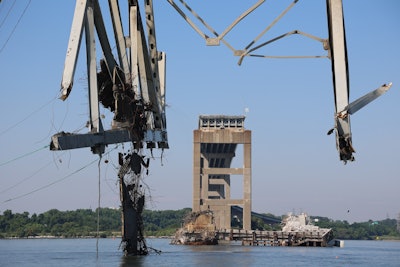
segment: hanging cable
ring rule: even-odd
[[[98,258],[98,250],[99,234],[100,216],[100,209],[101,191],[101,172],[100,165],[102,157],[101,153],[99,156],[98,165],[98,200],[97,217],[97,231],[96,248],[96,254]]]
[[[12,189],[25,182],[36,175],[37,174],[46,168],[51,164],[54,164],[54,161],[53,161],[48,162],[48,163],[37,170],[33,172],[28,176],[22,179],[15,184],[1,191],[0,190],[0,194],[2,194]],[[66,152],[67,151],[63,151],[65,152],[60,155],[64,155]]]
[[[115,171],[119,168],[112,162],[112,159],[111,159],[108,154],[107,160],[106,158],[104,161],[106,164],[105,170],[103,176],[103,180],[106,184],[109,190],[110,189],[113,193],[118,194],[118,192],[115,188],[115,184],[114,183],[114,187],[110,184],[110,180],[117,183],[118,181],[119,180],[111,179],[107,179],[107,175],[110,168],[110,164],[113,168],[112,171],[114,171],[116,177],[118,175],[118,171]]]
[[[2,166],[17,160],[30,155],[42,150],[49,147],[49,145],[45,145],[47,146],[44,146],[40,148],[35,150],[22,155],[15,158],[2,163],[0,163],[0,166]]]
[[[57,98],[55,97],[38,108],[30,113],[30,114],[23,119],[19,121],[13,125],[4,130],[0,132],[0,136],[12,129],[19,125],[20,124],[25,121],[39,111],[52,102]]]
[[[1,28],[11,12],[11,11],[13,8],[16,2],[16,0],[15,0],[10,8],[7,13],[3,20],[0,24],[0,28]]]
[[[8,42],[11,38],[13,34],[21,20],[25,13],[31,2],[31,0],[29,0],[29,1],[22,13],[13,29],[7,39],[3,45],[0,50],[0,55],[1,53],[6,46]]]
[[[9,202],[19,199],[37,192],[49,187],[62,181],[85,169],[97,161],[95,160],[92,161],[73,172],[55,181],[43,186],[24,194],[22,194],[13,198],[11,198],[0,203],[0,205]],[[118,146],[116,146],[116,147],[105,153],[107,154],[111,153],[114,150],[118,148]]]
[[[95,160],[82,167],[72,173],[65,176],[53,182],[38,188],[29,192],[7,200],[3,201],[1,204],[15,200],[29,195],[44,189],[49,187],[66,179],[77,173],[93,164],[93,163],[97,161]]]
[[[50,161],[45,165],[40,168],[27,177],[21,180],[15,184],[1,191],[0,190],[0,194],[2,194],[16,187],[24,182],[25,182],[29,179],[33,177],[38,173],[47,167],[54,162]]]

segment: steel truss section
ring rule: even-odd
[[[184,11],[172,0],[166,0],[197,33],[205,40],[207,45],[219,45],[221,41],[232,51],[234,55],[239,57],[238,65],[241,65],[245,57],[249,56],[265,58],[330,58],[331,62],[335,105],[335,127],[328,132],[329,135],[335,130],[336,138],[336,144],[340,159],[345,163],[348,161],[354,161],[352,139],[349,115],[353,114],[360,109],[384,93],[391,87],[391,83],[383,85],[377,89],[349,104],[349,98],[350,92],[346,40],[342,0],[326,0],[329,39],[324,39],[298,30],[294,30],[283,34],[255,46],[255,45],[288,11],[294,7],[298,0],[295,0],[286,8],[259,34],[242,50],[237,50],[230,45],[224,38],[236,25],[248,15],[264,3],[265,1],[259,0],[243,13],[222,32],[220,35],[183,0],[179,0],[183,6],[211,32],[216,37],[212,38],[200,30]],[[296,34],[301,35],[321,43],[324,50],[328,51],[327,55],[318,56],[274,56],[258,54],[252,52],[281,39]]]
[[[155,32],[155,27],[152,1],[145,1],[145,7],[147,31],[147,40],[137,1],[128,1],[129,13],[129,23],[130,29],[129,36],[124,36],[118,2],[117,0],[109,0],[109,5],[118,55],[119,63],[114,59],[104,24],[103,18],[98,0],[77,0],[70,35],[61,85],[61,100],[67,99],[72,89],[75,70],[80,48],[83,31],[85,32],[89,93],[89,134],[72,134],[58,133],[52,137],[51,150],[61,150],[85,147],[91,147],[94,154],[103,154],[106,145],[114,143],[133,142],[146,142],[149,148],[168,148],[166,127],[165,104],[165,53],[157,51]],[[113,127],[120,130],[104,130],[100,116],[99,107],[99,93],[97,77],[96,56],[95,30],[99,39],[109,77],[113,77],[112,82],[126,90],[133,90],[134,99],[145,113],[145,129],[141,136],[142,140],[133,133],[143,131],[142,126],[132,125],[130,121],[126,122],[113,122]],[[122,111],[116,106],[125,104],[118,102],[117,95],[113,92],[116,104],[115,112]],[[129,112],[131,115],[137,111]],[[118,75],[121,70],[123,75]]]

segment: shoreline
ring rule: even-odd
[[[73,237],[57,236],[46,235],[42,236],[38,236],[18,237],[4,237],[0,238],[0,240],[5,240],[24,239],[97,239],[97,237],[95,236],[81,236]],[[148,236],[144,238],[147,239],[171,239],[174,237],[172,236]],[[113,236],[99,237],[99,239],[113,239],[122,238],[121,234],[117,236]]]
[[[36,240],[43,239],[97,239],[97,237],[95,236],[84,236],[72,237],[58,236],[45,235],[41,236],[37,236],[19,237],[4,237],[0,238],[0,240],[19,240],[28,239],[33,240],[38,239]],[[345,241],[349,240],[364,241],[385,241],[396,242],[400,242],[400,239],[395,237],[389,238],[385,238],[379,237],[381,238],[371,239],[340,239]],[[144,238],[147,239],[172,239],[175,237],[173,236],[148,236]],[[120,235],[115,235],[117,236],[113,236],[99,237],[99,239],[120,239],[123,237]]]

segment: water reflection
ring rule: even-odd
[[[150,255],[146,255],[148,256],[121,256],[121,260],[120,267],[137,266],[144,266],[145,257],[150,257]]]

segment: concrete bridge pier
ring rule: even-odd
[[[212,210],[214,214],[217,229],[231,229],[231,206],[241,206],[243,209],[243,216],[242,221],[244,230],[251,230],[251,131],[244,128],[244,122],[245,116],[203,115],[199,117],[199,128],[194,130],[193,153],[193,212],[208,210]],[[243,182],[243,196],[239,199],[231,199],[231,179],[239,179],[241,175]],[[232,168],[231,165],[233,159],[238,145],[243,145],[243,163],[240,168]]]

